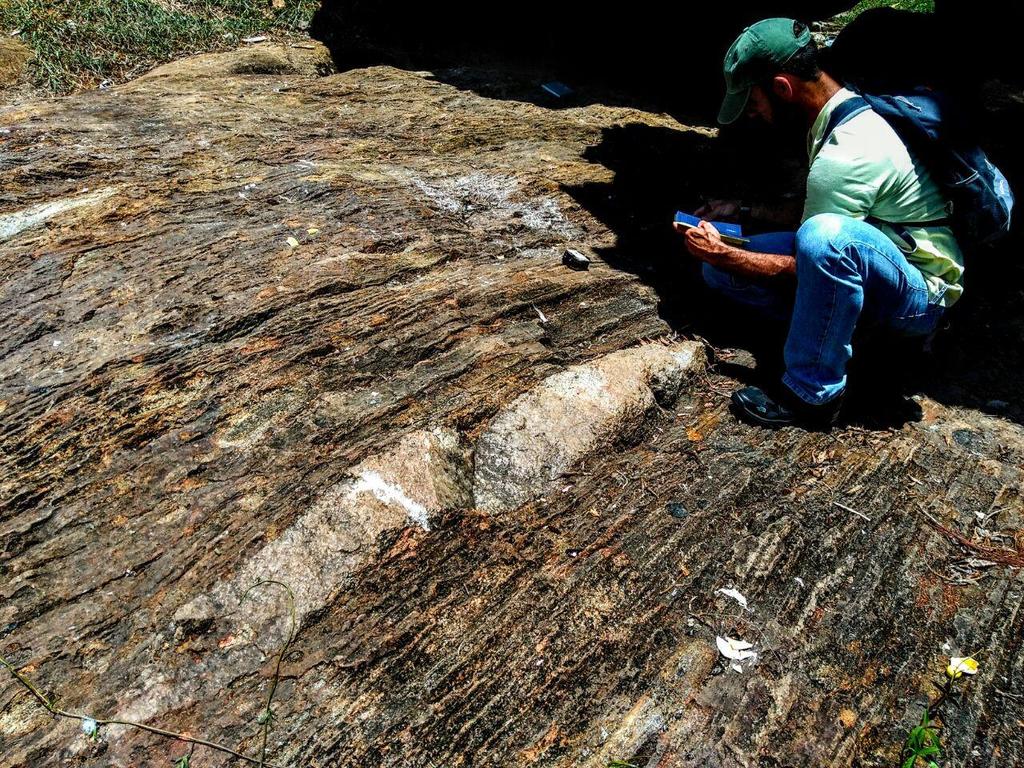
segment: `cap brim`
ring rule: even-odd
[[[749,87],[740,91],[727,93],[723,101],[718,117],[718,122],[723,125],[729,124],[734,122],[742,116],[746,108],[750,93]]]

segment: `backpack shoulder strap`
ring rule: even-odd
[[[857,95],[841,103],[835,108],[830,116],[823,135],[822,143],[827,140],[834,130],[839,126],[848,121],[857,115],[871,108],[868,102],[861,95]]]
[[[823,136],[823,142],[827,140],[833,131],[839,126],[865,111],[872,108],[872,104],[861,95],[857,95],[839,104],[831,114]],[[870,216],[866,219],[869,223],[878,224],[887,224],[895,229],[900,236],[907,240],[912,240],[906,232],[906,227],[928,227],[947,226],[951,222],[948,217],[928,221],[910,222],[891,222]],[[896,131],[902,142],[904,138]]]

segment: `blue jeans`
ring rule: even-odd
[[[781,286],[747,280],[704,264],[703,276],[710,288],[779,319],[791,318],[784,353],[785,366],[784,384],[805,402],[816,405],[828,402],[841,395],[846,385],[846,367],[852,355],[852,339],[856,328],[877,327],[902,336],[926,336],[936,329],[944,308],[931,300],[921,272],[909,263],[894,241],[870,224],[840,214],[820,214],[807,220],[797,232],[771,233],[752,237],[748,249],[755,252],[795,254],[797,275],[795,295]]]

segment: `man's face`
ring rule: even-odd
[[[792,98],[784,98],[775,92],[769,84],[752,86],[747,105],[746,114],[749,118],[761,121],[770,126],[773,130],[781,135],[788,135],[795,131],[800,133],[807,128],[804,122],[804,116]],[[791,95],[792,91],[786,93]]]
[[[748,118],[764,121],[765,123],[772,124],[775,120],[773,104],[776,103],[774,99],[770,98],[768,93],[759,85],[754,85],[751,88],[746,108],[746,114]]]

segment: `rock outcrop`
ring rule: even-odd
[[[1018,405],[985,378],[969,378],[971,393],[936,386],[918,400],[922,420],[875,430],[851,425],[830,434],[756,430],[733,421],[726,407],[743,354],[721,352],[705,374],[701,341],[686,341],[702,307],[666,222],[672,207],[693,202],[721,163],[714,131],[632,107],[546,108],[517,97],[537,85],[494,72],[462,72],[495,90],[489,98],[427,74],[380,66],[331,75],[323,48],[266,46],[175,62],[123,87],[0,109],[0,653],[68,710],[136,719],[258,753],[262,711],[289,622],[289,598],[278,580],[293,593],[297,633],[280,671],[268,766],[605,766],[614,759],[640,766],[892,766],[949,656],[976,652],[983,663],[960,706],[946,712],[942,742],[949,766],[1007,766],[1023,761],[1024,617],[1021,572],[993,554],[1019,547],[1024,442]],[[183,745],[123,727],[102,727],[96,744],[82,737],[78,723],[50,717],[8,677],[0,686],[0,766],[163,765],[185,753]],[[718,655],[717,634],[753,642],[758,660],[735,672]],[[1020,326],[1008,309],[996,330],[975,333],[975,350]],[[589,271],[570,271],[560,260],[570,245],[593,256]],[[228,765],[228,756],[197,747],[191,766]],[[721,588],[737,589],[749,602],[743,608]],[[975,400],[1005,401],[980,414]]]

